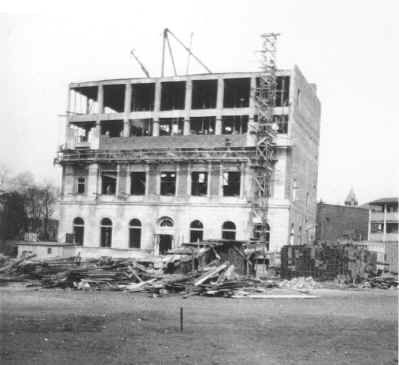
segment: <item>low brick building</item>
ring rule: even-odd
[[[317,204],[316,233],[316,241],[336,241],[340,239],[359,241],[367,239],[368,229],[369,212],[367,208],[344,205],[346,206],[328,204],[320,202]]]

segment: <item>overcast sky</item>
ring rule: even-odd
[[[289,68],[297,64],[309,82],[317,83],[322,108],[318,196],[326,202],[342,203],[352,186],[361,204],[380,197],[397,196],[399,183],[398,160],[399,127],[398,108],[399,27],[398,22],[399,7],[397,1],[226,1],[148,1],[130,2],[131,7],[124,7],[122,2],[113,1],[107,9],[99,1],[86,3],[86,8],[82,8],[82,2],[68,1],[54,10],[35,2],[36,14],[7,13],[0,14],[0,43],[1,47],[0,68],[0,163],[5,163],[15,172],[30,170],[39,178],[49,178],[59,182],[59,168],[52,165],[57,147],[61,143],[66,102],[67,86],[69,82],[112,78],[121,78],[142,76],[140,69],[128,53],[134,48],[152,76],[160,76],[162,31],[166,26],[187,43],[193,31],[193,50],[213,72],[254,71],[259,67],[256,50],[260,48],[260,34],[266,32],[281,32],[278,47],[278,67]],[[187,56],[178,52],[176,61],[180,74],[185,72]],[[191,61],[191,72],[204,72]]]

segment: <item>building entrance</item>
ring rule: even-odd
[[[159,254],[161,255],[165,254],[168,250],[172,248],[172,244],[173,236],[171,235],[164,234],[160,234],[159,237]]]

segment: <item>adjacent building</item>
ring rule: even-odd
[[[344,241],[358,241],[367,240],[368,235],[369,217],[369,212],[367,208],[348,205],[335,205],[319,202],[317,205],[317,215],[316,238],[317,241],[323,241],[336,242],[341,240]]]
[[[372,250],[378,252],[379,256],[379,262],[384,265],[383,269],[398,273],[398,255],[399,233],[399,222],[398,203],[399,199],[396,197],[392,197],[388,198],[382,198],[363,205],[370,210],[368,229],[368,241],[364,243]]]
[[[256,240],[260,221],[253,208],[256,203],[254,171],[257,118],[254,96],[260,74],[256,72],[191,75],[159,78],[136,78],[70,83],[68,93],[66,139],[55,160],[62,168],[62,190],[59,205],[59,243],[71,242],[78,246],[82,255],[121,254],[133,255],[142,251],[159,254],[184,242],[206,239],[219,239]],[[267,206],[268,247],[269,251],[277,251],[286,243],[297,244],[311,242],[315,237],[320,115],[320,104],[316,92],[316,85],[308,83],[296,66],[291,70],[278,70],[274,118],[277,134],[273,145],[275,158],[272,168],[272,178]]]

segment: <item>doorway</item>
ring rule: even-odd
[[[172,241],[173,237],[172,235],[162,234],[160,235],[159,236],[159,253],[160,255],[164,255],[168,250],[172,248]]]

